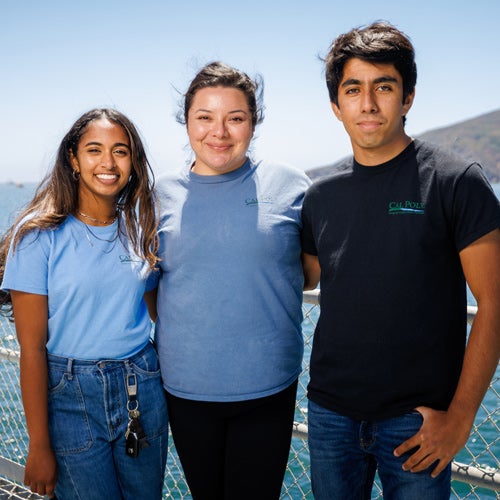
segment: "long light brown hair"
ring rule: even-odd
[[[113,109],[105,108],[98,108],[89,111],[81,116],[73,125],[59,146],[54,166],[37,187],[33,198],[21,212],[13,224],[0,239],[0,283],[3,278],[6,261],[11,244],[14,250],[20,241],[28,232],[47,230],[59,226],[67,217],[78,209],[79,197],[78,181],[74,178],[70,158],[70,153],[76,156],[79,143],[82,136],[93,121],[101,119],[106,119],[121,126],[127,135],[130,142],[132,169],[129,181],[123,190],[119,193],[117,207],[121,214],[119,221],[119,231],[124,231],[136,254],[147,261],[151,269],[155,268],[157,262],[158,238],[157,232],[158,216],[158,206],[154,188],[154,175],[150,165],[140,136],[135,126],[125,115]],[[12,314],[10,294],[0,290],[0,305],[2,313]],[[125,226],[120,228],[121,218]]]

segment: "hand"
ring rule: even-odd
[[[54,492],[56,484],[57,474],[57,470],[56,459],[51,449],[30,450],[27,457],[24,480],[24,484],[29,487],[33,493],[37,493],[41,495],[46,495],[50,498],[54,497]]]
[[[417,433],[394,450],[394,455],[398,457],[411,450],[416,449],[403,464],[404,471],[421,472],[437,462],[436,466],[431,473],[431,477],[435,478],[443,471],[456,454],[466,444],[471,428],[463,425],[463,421],[458,422],[451,417],[448,412],[435,410],[427,407],[418,407],[414,409],[423,415],[423,424]]]

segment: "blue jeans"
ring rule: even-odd
[[[435,478],[429,475],[433,467],[417,474],[402,470],[402,466],[409,454],[396,458],[393,454],[394,449],[418,431],[422,424],[422,416],[416,411],[394,418],[378,421],[359,421],[338,414],[309,401],[308,406],[308,435],[311,464],[311,477],[313,494],[316,500],[337,499],[370,499],[375,473],[377,469],[382,486],[384,499],[391,500],[442,500],[450,498],[451,464]]]
[[[58,470],[57,483],[55,492],[59,500],[92,499],[137,499],[152,500],[161,498],[168,447],[168,419],[166,402],[161,382],[157,354],[152,344],[148,344],[143,350],[128,360],[112,360],[90,361],[75,360],[48,354],[49,382],[48,407],[51,444],[56,455]],[[135,373],[137,381],[137,396],[140,419],[150,446],[140,450],[137,458],[128,457],[125,450],[125,434],[128,422],[127,402],[128,398],[125,383],[126,373]]]

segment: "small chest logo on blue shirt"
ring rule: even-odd
[[[245,201],[245,205],[248,206],[253,206],[261,204],[271,204],[273,201],[271,196],[263,196],[265,197],[256,198],[258,197],[252,198],[246,198]]]
[[[389,202],[388,207],[388,215],[425,215],[425,206],[423,202],[411,201],[405,200],[407,201],[393,201]]]
[[[142,262],[142,260],[136,256],[134,255],[129,255],[120,255],[120,262],[123,263],[138,262]]]

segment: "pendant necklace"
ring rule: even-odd
[[[119,236],[119,232],[117,227],[115,235],[111,239],[103,238],[99,236],[93,231],[92,231],[88,225],[82,222],[83,227],[84,226],[86,238],[89,244],[92,248],[96,248],[103,253],[107,254],[111,253],[116,245]],[[98,246],[96,247],[97,241],[92,241],[92,238],[101,242],[109,244],[113,244],[110,247],[104,250]]]

